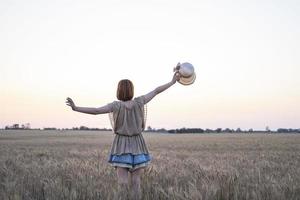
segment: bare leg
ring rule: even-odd
[[[143,171],[143,168],[139,168],[137,169],[132,172],[131,173],[131,180],[132,188],[131,192],[132,197],[131,199],[137,200],[141,199],[141,194],[140,177]]]
[[[117,167],[118,183],[118,193],[119,199],[127,199],[128,195],[128,186],[129,188],[128,184],[129,180],[128,182],[128,170],[127,168]]]

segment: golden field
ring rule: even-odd
[[[213,200],[217,199],[224,200],[263,199],[267,200],[300,199],[300,135],[291,134],[189,134],[175,135],[171,134],[143,133],[153,160],[142,176],[142,185],[143,199],[194,199]],[[61,199],[117,199],[117,180],[115,169],[109,165],[107,161],[113,136],[112,132],[88,131],[49,131],[27,130],[20,131],[12,130],[6,131],[0,130],[0,199],[46,199],[50,200]]]

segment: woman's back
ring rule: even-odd
[[[115,133],[119,135],[132,136],[140,134],[144,129],[145,128],[146,110],[146,106],[144,103],[144,97],[142,96],[129,101],[114,101],[111,106],[112,106],[112,113],[110,113],[110,119],[114,132]]]

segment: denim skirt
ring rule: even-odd
[[[120,167],[127,168],[131,171],[133,171],[138,168],[144,167],[148,165],[151,159],[150,155],[148,154],[140,154],[134,155],[130,153],[125,153],[127,154],[115,155],[110,155],[109,158],[108,162],[112,164],[115,167]]]

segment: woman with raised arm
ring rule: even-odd
[[[146,104],[158,94],[164,91],[174,84],[181,78],[179,74],[176,70],[171,81],[158,87],[152,91],[145,95],[140,96],[133,99],[134,93],[134,87],[131,81],[126,79],[119,81],[117,91],[117,97],[118,101],[114,101],[104,106],[96,108],[76,106],[72,99],[68,97],[66,103],[74,111],[90,114],[100,114],[109,113],[113,131],[115,134],[108,162],[117,169],[117,173],[119,186],[119,194],[128,196],[129,180],[131,181],[131,199],[141,199],[140,182],[140,176],[144,168],[148,165],[151,158],[142,134],[141,134],[145,127],[146,115]],[[179,66],[180,62],[176,65]],[[132,177],[129,179],[129,175]]]

